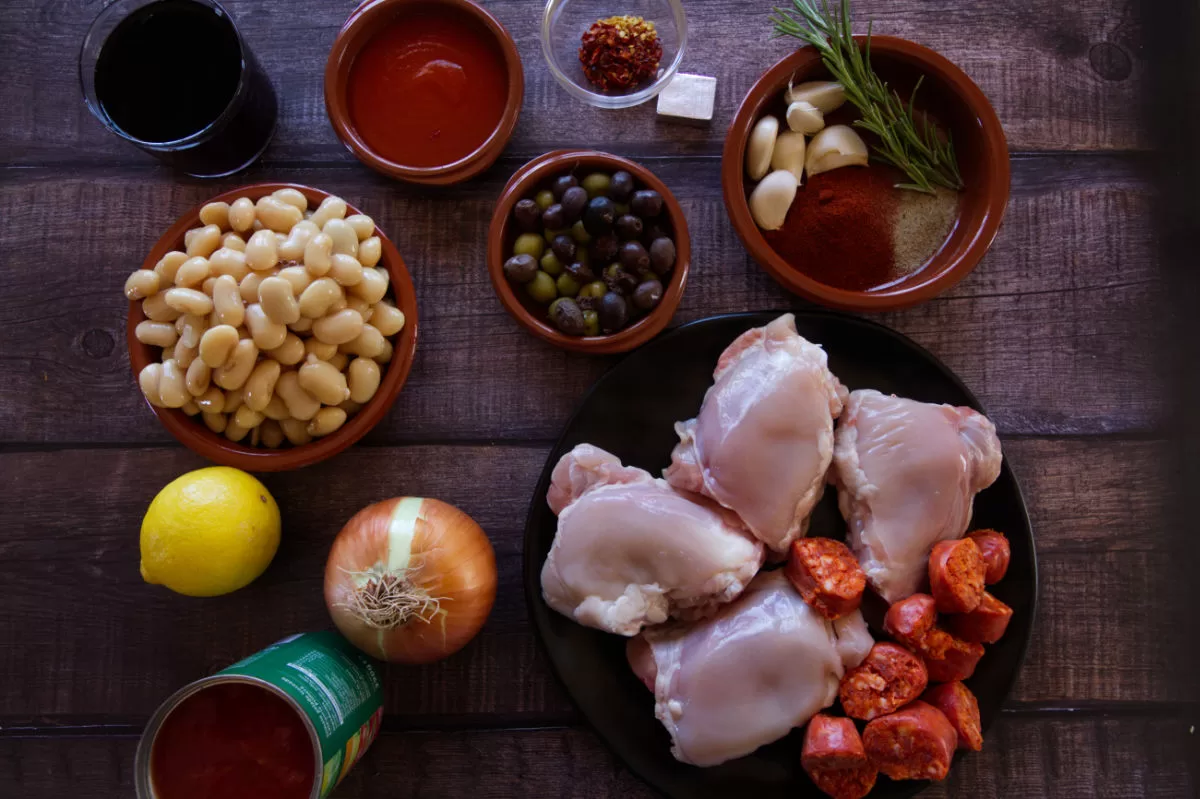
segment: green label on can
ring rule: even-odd
[[[374,661],[351,645],[336,632],[324,631],[296,635],[282,640],[220,672],[224,675],[238,675],[260,679],[284,691],[298,703],[315,727],[320,742],[322,765],[320,797],[327,796],[361,756],[377,735],[381,721],[383,700],[380,674]]]

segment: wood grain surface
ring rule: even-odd
[[[725,216],[718,159],[726,127],[750,83],[793,44],[768,38],[767,4],[741,0],[688,0],[689,48],[682,68],[718,78],[716,119],[704,127],[659,122],[651,106],[606,113],[571,101],[544,69],[538,39],[541,5],[530,0],[485,1],[514,35],[526,66],[526,100],[515,138],[495,166],[469,185],[432,191],[390,182],[357,164],[335,138],[324,112],[321,76],[329,44],[356,1],[226,0],[225,4],[280,93],[280,129],[262,161],[237,177],[212,182],[180,178],[106,132],[80,102],[76,66],[79,45],[100,5],[92,0],[9,0],[0,8],[0,432],[0,795],[85,799],[130,796],[136,733],[167,694],[292,632],[329,626],[319,588],[327,547],[346,519],[362,505],[398,493],[437,496],[473,514],[494,542],[501,579],[495,611],[477,640],[441,665],[387,669],[385,732],[335,795],[344,799],[375,797],[630,797],[655,795],[604,748],[557,685],[528,623],[520,574],[523,522],[545,457],[576,402],[616,358],[587,358],[556,351],[528,336],[502,310],[485,275],[484,240],[494,200],[511,173],[532,156],[563,146],[597,147],[637,157],[669,185],[686,208],[693,245],[692,276],[675,324],[728,312],[809,307],[774,284],[747,256]],[[1042,588],[1034,636],[1016,687],[982,753],[961,756],[948,781],[921,795],[933,797],[1190,797],[1200,790],[1195,724],[1200,688],[1174,641],[1191,609],[1176,602],[1179,568],[1163,516],[1172,437],[1155,344],[1163,326],[1148,139],[1138,116],[1147,81],[1141,30],[1130,0],[975,0],[855,0],[856,13],[876,30],[929,44],[960,65],[992,99],[1013,151],[1012,197],[1000,236],[977,270],[949,293],[918,308],[873,317],[915,339],[954,369],[987,406],[1027,497],[1037,542]],[[416,281],[422,328],[413,374],[389,415],[362,443],[326,464],[264,478],[283,510],[285,537],[274,563],[256,583],[227,597],[191,600],[142,583],[137,572],[139,523],[147,503],[167,481],[205,463],[167,436],[136,392],[124,340],[123,280],[180,212],[217,192],[262,179],[304,183],[342,194],[374,216],[401,250]]]

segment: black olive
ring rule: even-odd
[[[628,272],[619,264],[614,263],[604,269],[604,281],[611,291],[621,294],[629,294],[635,289],[639,282],[638,277]]]
[[[654,241],[660,238],[670,238],[670,232],[660,224],[655,221],[645,226],[644,232],[642,239],[647,247]]]
[[[522,284],[528,283],[533,280],[538,271],[538,261],[526,253],[509,258],[503,265],[505,276],[511,281]]]
[[[570,226],[565,221],[564,207],[560,203],[555,203],[545,209],[541,216],[541,223],[546,229],[553,230],[559,230]]]
[[[517,202],[514,208],[514,217],[517,224],[523,232],[532,232],[537,231],[541,223],[541,209],[533,199],[524,199]]]
[[[568,224],[573,224],[580,219],[587,204],[588,198],[586,190],[578,186],[573,186],[565,191],[561,199],[561,204]]]
[[[590,256],[592,261],[599,264],[611,262],[616,257],[619,247],[619,242],[616,236],[612,233],[595,238],[590,245]]]
[[[589,201],[583,215],[583,221],[586,231],[593,236],[601,236],[609,234],[612,230],[615,219],[615,211],[613,203],[609,198],[601,196],[593,198]]]
[[[663,284],[657,280],[651,279],[640,283],[634,291],[632,299],[636,308],[643,311],[647,311],[657,306],[661,300],[663,293]]]
[[[642,190],[634,193],[631,202],[632,212],[645,220],[657,216],[661,213],[663,205],[663,198],[658,192],[651,190]]]
[[[589,265],[578,262],[573,262],[565,267],[565,272],[582,285],[590,283],[595,280],[595,274]]]
[[[573,299],[566,297],[560,297],[550,304],[548,311],[549,319],[559,330],[568,335],[581,336],[584,332],[584,320],[582,311],[578,305]]]
[[[634,189],[634,181],[632,175],[626,171],[617,171],[612,176],[608,194],[616,202],[622,203],[627,202]]]
[[[567,190],[578,185],[578,181],[573,175],[567,174],[555,178],[551,185],[551,190],[556,200],[561,200]]]
[[[551,243],[551,249],[560,262],[566,264],[572,263],[575,259],[576,247],[574,240],[568,235],[559,235],[554,237]]]
[[[617,332],[625,326],[628,319],[628,307],[624,297],[614,292],[608,292],[600,301],[597,310],[601,331],[607,334]]]
[[[676,260],[676,249],[673,241],[666,237],[659,237],[652,242],[649,250],[650,266],[653,271],[661,276],[671,270]]]
[[[623,240],[631,240],[639,238],[642,234],[644,226],[641,219],[630,214],[627,214],[619,217],[616,221],[615,226],[618,236]]]
[[[644,246],[638,241],[628,241],[621,245],[620,254],[620,261],[626,271],[641,274],[649,271],[651,266],[651,258]]]

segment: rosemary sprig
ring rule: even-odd
[[[776,36],[790,36],[800,39],[818,50],[827,69],[844,88],[847,98],[863,116],[853,124],[878,136],[880,144],[874,147],[876,158],[902,171],[911,182],[899,184],[898,188],[933,193],[935,185],[958,191],[963,186],[949,132],[944,135],[926,118],[916,121],[913,104],[922,80],[917,82],[907,104],[872,70],[870,58],[870,25],[864,47],[859,48],[852,37],[849,0],[841,0],[840,13],[836,14],[830,9],[829,0],[821,0],[821,9],[816,8],[815,0],[792,0],[798,18],[789,11],[776,7],[771,17]]]

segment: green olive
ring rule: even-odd
[[[545,242],[535,233],[525,233],[517,237],[513,250],[513,255],[529,255],[535,259],[540,258],[545,250]]]
[[[584,333],[585,336],[597,336],[600,334],[599,319],[598,313],[593,310],[583,311]]]
[[[556,281],[556,287],[559,295],[567,297],[574,297],[580,292],[580,285],[571,275],[564,273],[559,275]]]
[[[540,264],[541,270],[551,276],[556,277],[562,273],[564,266],[553,251],[549,250],[541,257]]]
[[[622,216],[630,214],[630,207],[628,203],[615,203],[614,208],[616,212],[617,216]]]
[[[544,272],[539,271],[532,281],[526,285],[526,290],[534,301],[543,304],[547,304],[551,302],[556,298],[557,294],[554,278]]]
[[[565,235],[569,236],[570,232],[570,228],[565,228],[561,229],[545,229],[543,238],[548,245],[558,236]]]
[[[574,222],[570,230],[570,235],[578,244],[585,245],[591,242],[592,238],[583,225],[582,220]]]
[[[575,261],[585,265],[590,265],[590,255],[586,247],[580,247],[576,249],[575,257]]]
[[[578,296],[582,298],[589,298],[598,299],[604,296],[608,290],[607,286],[603,280],[596,280],[582,287],[579,291]]]
[[[537,193],[535,200],[540,209],[543,211],[556,202],[553,193],[549,190],[544,190]]]
[[[594,173],[585,177],[581,183],[582,187],[586,190],[589,198],[593,198],[607,195],[609,189],[611,184],[611,178],[608,174],[600,173]]]

